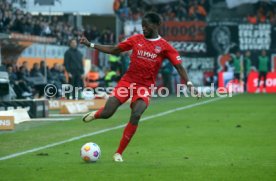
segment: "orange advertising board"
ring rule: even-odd
[[[198,42],[205,41],[205,27],[207,26],[206,22],[198,21],[182,22],[172,21],[168,21],[163,23],[160,29],[160,33],[163,37],[165,39],[169,41],[183,41]]]
[[[14,128],[14,117],[12,116],[0,116],[0,130],[13,130]]]

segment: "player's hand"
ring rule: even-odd
[[[83,35],[82,35],[80,39],[80,44],[82,44],[88,47],[90,47],[90,43],[87,38]]]
[[[191,93],[191,95],[196,97],[197,99],[202,98],[201,94],[198,92],[197,88],[196,88],[192,85],[187,85],[188,89]]]

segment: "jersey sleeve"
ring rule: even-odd
[[[169,44],[168,45],[165,52],[165,57],[169,59],[170,62],[174,65],[181,64],[182,62],[181,58],[177,50]]]
[[[135,34],[134,36],[132,36],[123,41],[118,44],[118,47],[123,51],[128,51],[132,49],[135,41],[134,41],[136,38]]]

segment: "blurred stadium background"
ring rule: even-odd
[[[106,97],[102,95],[93,95],[89,92],[80,92],[75,96],[69,94],[65,96],[61,95],[62,84],[70,83],[67,69],[64,65],[64,54],[69,48],[71,39],[78,40],[83,33],[92,43],[115,44],[136,33],[142,33],[141,19],[145,13],[151,11],[158,12],[164,20],[159,33],[174,46],[182,56],[184,65],[192,82],[198,87],[207,88],[214,84],[215,88],[223,87],[240,94],[232,99],[226,99],[208,107],[204,106],[166,117],[170,121],[176,121],[176,125],[165,123],[166,119],[161,119],[155,134],[162,137],[164,132],[172,137],[172,141],[163,137],[167,145],[174,145],[174,150],[167,164],[162,160],[154,164],[159,165],[161,171],[156,170],[146,160],[157,159],[168,156],[155,149],[165,142],[156,140],[155,144],[146,142],[153,147],[139,147],[144,142],[135,139],[128,158],[134,160],[121,168],[131,171],[122,176],[118,167],[115,174],[114,165],[89,166],[100,174],[104,168],[110,172],[106,175],[96,174],[99,178],[109,180],[116,176],[123,179],[138,178],[135,172],[137,163],[142,179],[155,180],[170,179],[181,180],[185,177],[194,180],[249,180],[275,180],[275,133],[275,115],[276,69],[276,0],[89,0],[0,0],[0,171],[0,180],[17,180],[21,178],[7,171],[16,167],[24,180],[37,180],[36,175],[39,170],[43,180],[71,180],[63,176],[70,172],[62,168],[76,169],[80,174],[71,178],[73,180],[96,178],[95,175],[86,175],[87,168],[79,164],[79,158],[74,155],[85,141],[91,141],[90,137],[70,143],[50,149],[43,146],[118,125],[129,119],[125,115],[127,106],[123,107],[111,122],[100,122],[90,126],[83,125],[79,122],[81,114],[91,109],[97,109],[105,103]],[[79,45],[77,48],[83,57],[84,81],[83,86],[92,88],[114,86],[126,71],[130,62],[129,51],[118,56],[110,55]],[[157,87],[167,86],[173,96],[176,92],[176,84],[182,82],[175,69],[166,59],[162,65],[157,80]],[[181,101],[171,96],[163,100],[153,99],[152,108],[145,115],[149,115],[196,103],[190,97]],[[107,133],[106,137],[98,135],[96,140],[106,153],[111,154],[121,134],[120,130],[115,132],[116,138]],[[31,155],[19,158],[19,165],[29,163],[25,169],[21,166],[17,167],[17,161],[4,161],[30,152],[41,157],[40,150],[45,149],[52,157],[48,160],[39,160],[42,166],[35,163],[36,158]],[[184,166],[173,155],[185,152],[184,160],[194,157],[200,158],[202,150],[198,150],[200,145],[206,145],[205,166],[199,159],[195,162],[191,159],[188,165]],[[49,83],[57,87],[57,93],[53,96],[44,95],[44,89]],[[182,137],[180,126],[190,131],[193,126],[199,128],[198,132],[185,132],[183,140],[173,139]],[[145,141],[152,131],[148,127],[152,123],[145,123],[144,135],[140,132]],[[187,149],[178,146],[194,138]],[[228,152],[222,142],[234,143]],[[110,160],[107,154],[103,154],[102,164]],[[226,172],[230,170],[236,173],[241,169],[244,173],[234,175]],[[213,152],[217,155],[221,162],[214,162]],[[199,101],[204,104],[213,99],[207,98]],[[247,157],[235,157],[236,153],[241,155],[249,153]],[[68,159],[65,163],[58,162],[59,158]],[[61,165],[58,172],[54,169],[57,163]],[[183,115],[187,116],[183,122],[178,122]],[[200,137],[201,133],[205,133],[207,138]],[[187,174],[181,167],[190,170]],[[166,131],[167,126],[174,131]],[[240,127],[245,132],[237,132]],[[194,115],[201,111],[199,117]],[[155,153],[146,152],[153,149]],[[134,157],[140,154],[141,159]],[[199,166],[201,170],[193,169]],[[169,168],[171,174],[166,173]],[[219,133],[214,135],[218,128]],[[197,141],[197,137],[203,138]],[[172,151],[164,148],[168,152]]]

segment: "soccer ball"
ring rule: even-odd
[[[85,144],[81,147],[80,155],[83,160],[87,162],[95,162],[100,158],[101,152],[100,147],[95,143],[90,142]]]

